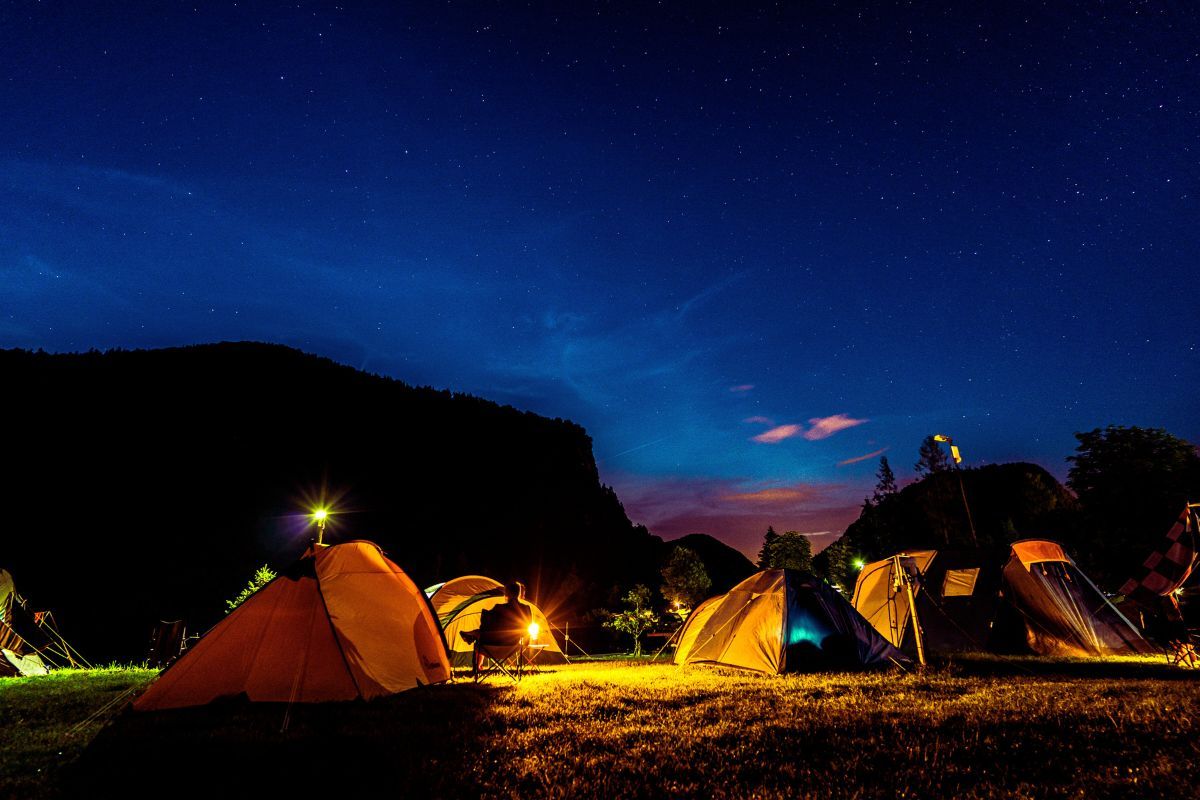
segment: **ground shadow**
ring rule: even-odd
[[[480,791],[475,779],[489,705],[504,686],[457,683],[419,689],[369,702],[306,704],[262,704],[233,699],[197,708],[155,712],[125,711],[98,735],[76,763],[58,780],[61,796],[96,798],[211,793],[232,798],[297,789],[304,797],[327,791],[333,796],[354,796],[356,789],[374,797],[384,791],[394,796],[477,797]]]

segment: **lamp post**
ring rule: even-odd
[[[316,544],[323,547],[323,537],[328,516],[328,511],[324,508],[318,508],[311,514],[318,527],[318,535]]]
[[[933,439],[937,442],[946,442],[950,447],[951,455],[960,488],[960,492],[966,513],[969,529],[973,545],[978,546],[976,534],[962,478],[960,465],[962,458],[958,447],[954,445],[952,437],[944,434],[934,434]]]

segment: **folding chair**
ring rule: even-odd
[[[523,638],[516,641],[486,641],[476,640],[474,644],[473,665],[473,678],[476,683],[483,681],[488,675],[500,674],[509,678],[518,684],[524,671],[525,659],[525,643]]]

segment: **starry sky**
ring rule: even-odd
[[[855,518],[883,454],[909,480],[919,441],[933,431],[954,435],[968,466],[1027,459],[1064,477],[1075,432],[1114,423],[1154,426],[1200,441],[1196,393],[1200,167],[1200,16],[1185,3],[745,4],[290,3],[78,3],[13,1],[0,7],[0,346],[66,351],[249,339],[283,343],[414,384],[453,388],[586,426],[603,480],[615,487],[631,518],[666,538],[707,531],[753,555],[767,525],[809,533],[820,548]]]

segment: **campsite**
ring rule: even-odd
[[[1200,324],[1196,312],[1200,5],[1181,3],[594,2],[29,2],[0,4],[0,796],[23,800],[115,798],[730,798],[1188,798],[1200,795],[1200,402]]]

